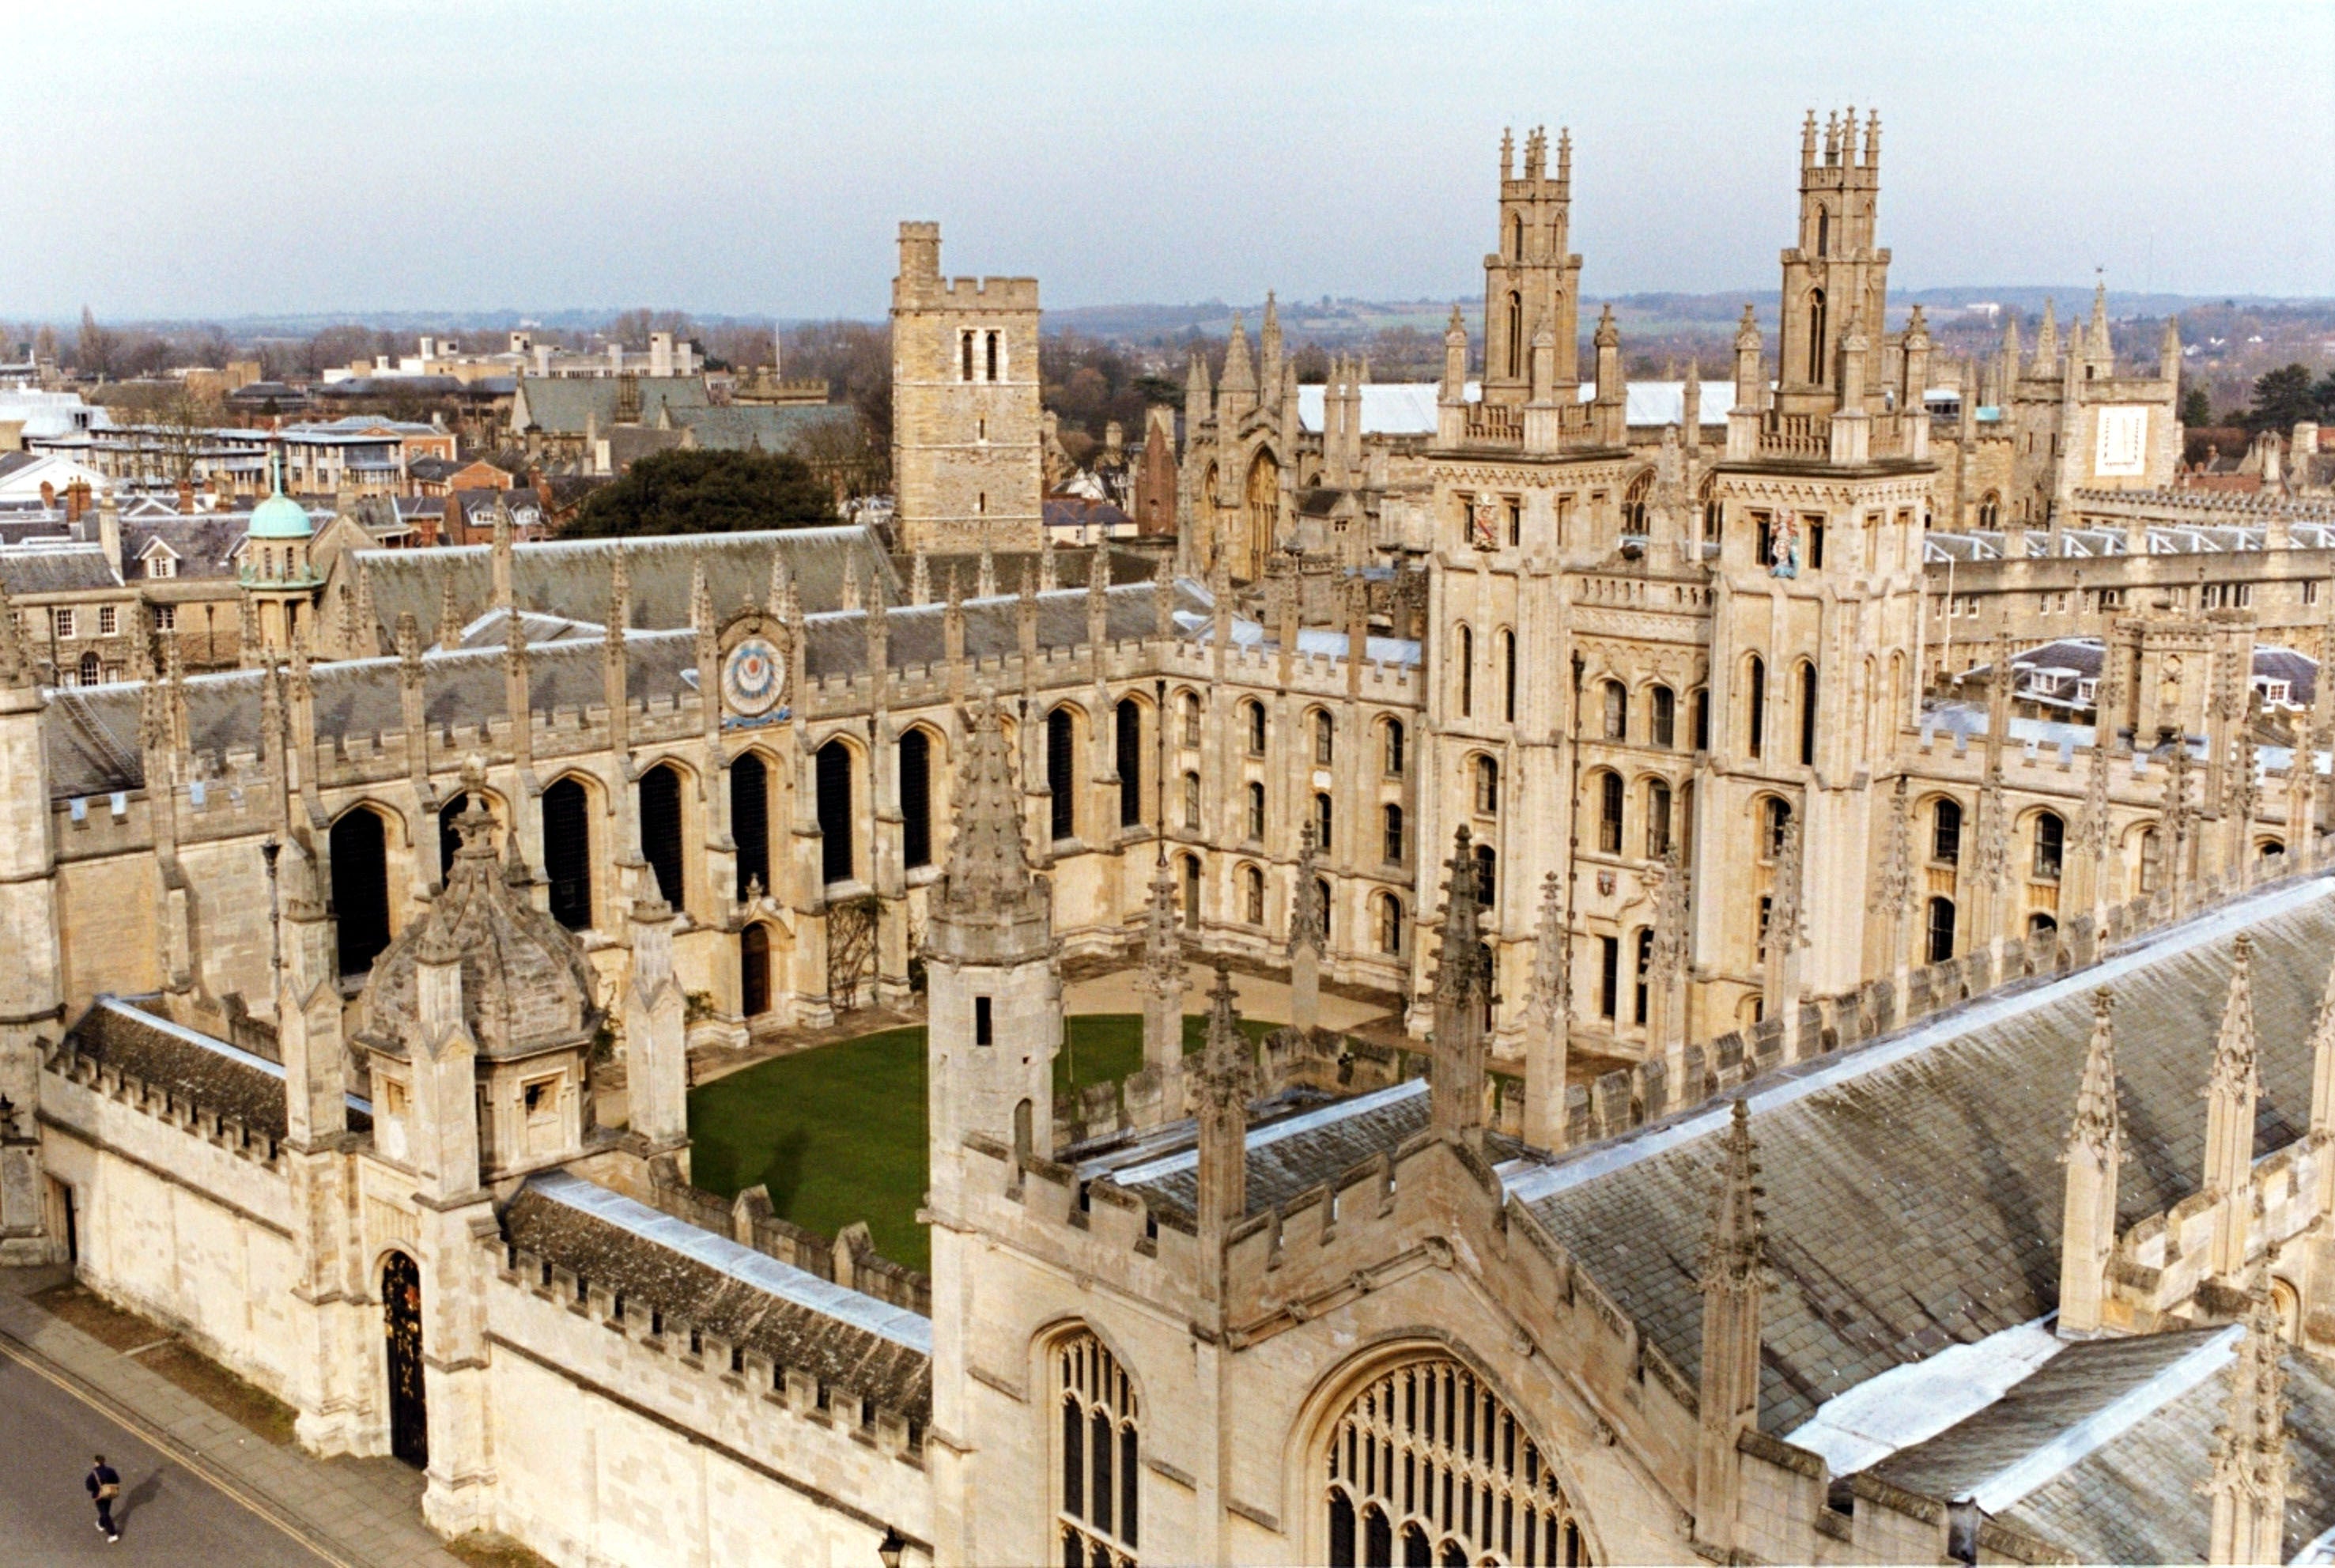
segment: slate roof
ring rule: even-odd
[[[249,519],[247,513],[222,513],[137,522],[125,518],[122,525],[122,548],[125,569],[134,575],[140,569],[134,566],[150,542],[158,538],[179,557],[172,575],[179,578],[220,578],[234,575],[234,552],[245,537]]]
[[[807,614],[840,608],[845,563],[855,562],[862,594],[896,604],[903,596],[887,558],[869,529],[839,524],[828,528],[624,539],[555,539],[513,546],[512,583],[517,607],[578,619],[606,617],[610,600],[614,560],[620,547],[625,557],[635,627],[661,630],[688,626],[694,567],[703,562],[718,615],[729,615],[745,598],[761,605],[767,599],[772,557],[784,554]],[[465,618],[484,612],[493,598],[490,545],[352,552],[334,566],[335,582],[351,582],[360,566],[368,574],[383,646],[389,646],[400,613],[412,613],[427,634],[439,623],[444,583],[451,578]]]
[[[643,1233],[663,1224],[690,1231],[686,1224],[648,1212],[641,1228],[621,1224],[553,1195],[574,1177],[529,1182],[502,1212],[505,1242],[575,1273],[583,1282],[623,1293],[627,1320],[645,1322],[652,1310],[851,1393],[863,1395],[920,1423],[930,1418],[931,1391],[930,1355],[834,1312],[820,1310],[692,1254],[701,1250],[722,1255],[747,1250],[707,1232],[695,1234],[712,1246],[684,1251]],[[772,1259],[751,1253],[745,1271],[785,1271],[815,1287],[825,1282]],[[877,1312],[913,1318],[866,1297],[857,1298]],[[826,1292],[848,1298],[856,1294],[825,1284]]]
[[[2066,1547],[2083,1562],[2204,1563],[2208,1556],[2211,1507],[2200,1494],[2210,1475],[2214,1434],[2225,1411],[2227,1376],[2214,1376],[2168,1404],[2001,1513],[2005,1521]],[[2290,1352],[2284,1358],[2288,1447],[2295,1491],[2285,1509],[2281,1561],[2293,1561],[2335,1521],[2335,1373],[2308,1353]]]
[[[60,545],[40,542],[0,550],[0,585],[11,596],[121,587],[121,581],[97,544]]]
[[[101,996],[65,1035],[65,1043],[83,1055],[169,1093],[174,1103],[189,1103],[207,1112],[240,1120],[248,1131],[279,1140],[286,1136],[287,1118],[283,1068],[228,1043],[147,1013],[119,999]],[[350,1097],[350,1126],[363,1131],[372,1126],[367,1102]]]
[[[2255,941],[2253,994],[2262,1079],[2255,1152],[2296,1140],[2306,1130],[2311,1066],[2305,1037],[2335,950],[2335,903],[2321,879],[2248,899],[2143,945],[2101,967],[2030,992],[1981,1002],[1952,1016],[1751,1087],[1774,1287],[1764,1299],[1762,1427],[1789,1431],[1828,1399],[1885,1370],[2040,1317],[2056,1307],[2064,1175],[2060,1158],[2089,1031],[2091,987],[2111,982],[2118,999],[2116,1044],[2129,1155],[2119,1188],[2119,1228],[2166,1209],[2198,1188],[2205,1121],[2202,1099],[2230,968],[2228,934],[2249,927]],[[1723,1116],[1706,1110],[1660,1128],[1568,1157],[1548,1171],[1508,1176],[1514,1190],[1691,1381],[1700,1371],[1699,1263]]]
[[[673,405],[668,411],[673,425],[692,431],[700,449],[741,451],[755,446],[767,452],[793,451],[803,437],[826,425],[856,423],[857,416],[848,406],[833,404],[765,405],[738,404],[693,407]]]
[[[865,612],[844,611],[806,617],[806,670],[812,677],[864,673],[867,666]],[[942,663],[946,657],[945,605],[936,603],[890,609],[885,616],[887,665],[896,670]],[[1018,653],[1020,644],[1019,595],[1002,595],[964,603],[964,649],[968,659],[996,659]],[[1084,644],[1088,634],[1088,590],[1079,586],[1035,595],[1039,647],[1065,648]],[[1139,586],[1112,587],[1106,592],[1108,634],[1115,640],[1139,640],[1156,634],[1155,589],[1148,580]],[[1176,605],[1189,610],[1196,602],[1180,585]]]
[[[1157,568],[1158,554],[1108,546],[1062,548],[1054,551],[1057,587],[1086,586],[1093,561],[1100,557],[1109,563],[1110,586],[1149,583]],[[930,590],[935,602],[945,595],[948,572],[954,567],[963,593],[971,596],[978,581],[980,553],[973,552],[926,552],[925,557]],[[1025,565],[1035,582],[1039,579],[1042,551],[993,552],[992,559],[997,587],[1003,594],[1016,593]],[[914,554],[899,554],[891,557],[900,581],[907,582],[913,575]]]
[[[54,691],[42,718],[52,798],[72,799],[144,787],[138,724],[143,682]],[[319,739],[366,738],[403,729],[397,660],[380,657],[315,665],[310,675]],[[468,725],[507,717],[500,648],[449,652],[427,650],[423,656],[424,712],[430,725]],[[254,749],[259,731],[262,673],[237,671],[185,679],[191,749],[200,755]],[[531,705],[538,711],[596,706],[603,701],[602,654],[598,642],[572,641],[538,645],[530,654]],[[694,635],[684,631],[632,634],[627,637],[628,688],[633,701],[671,702],[690,686],[681,673],[694,669]]]
[[[637,389],[641,424],[654,424],[661,409],[670,404],[676,408],[708,405],[709,399],[703,376],[635,377],[544,377],[528,375],[518,378],[518,390],[524,405],[525,427],[518,426],[519,409],[513,409],[514,428],[533,428],[550,434],[582,435],[590,419],[603,433],[615,426],[619,394],[627,380]]]

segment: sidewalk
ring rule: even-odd
[[[29,1363],[247,1506],[274,1521],[311,1550],[345,1568],[466,1568],[466,1557],[449,1551],[421,1518],[421,1474],[391,1458],[317,1458],[247,1429],[134,1359],[52,1314],[27,1297],[70,1277],[66,1269],[0,1269],[0,1351]]]

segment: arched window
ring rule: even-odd
[[[1328,1562],[1337,1568],[1361,1568],[1365,1564],[1588,1563],[1581,1531],[1545,1452],[1506,1403],[1458,1360],[1440,1355],[1400,1367],[1371,1379],[1332,1421],[1323,1465]]]
[[[1512,215],[1510,227],[1510,241],[1509,253],[1511,260],[1521,260],[1524,255],[1525,238],[1525,223],[1521,213]]]
[[[571,930],[589,929],[594,924],[593,865],[588,795],[584,786],[573,777],[560,779],[546,790],[542,799],[545,868],[549,886],[549,910],[556,920]]]
[[[1759,758],[1763,753],[1766,698],[1764,662],[1755,654],[1749,660],[1747,668],[1748,688],[1748,754],[1754,759]]]
[[[1478,879],[1477,893],[1478,904],[1488,909],[1496,903],[1496,888],[1497,854],[1489,844],[1478,844],[1475,848]]]
[[[1245,711],[1249,755],[1263,756],[1266,749],[1266,712],[1262,703],[1252,701],[1245,704]]]
[[[2034,912],[2029,916],[2027,926],[2028,934],[2031,936],[2056,932],[2058,928],[2055,915],[2045,912]]]
[[[1389,776],[1400,776],[1405,771],[1405,731],[1401,721],[1390,720],[1382,726],[1383,742],[1383,772]]]
[[[1826,303],[1824,292],[1820,289],[1811,291],[1807,300],[1807,382],[1818,386],[1828,384],[1829,378],[1826,354]]]
[[[1475,766],[1475,808],[1479,815],[1496,816],[1499,809],[1499,768],[1497,760],[1487,756],[1478,756]]]
[[[1636,933],[1633,947],[1633,1022],[1642,1027],[1649,1021],[1650,1002],[1650,976],[1653,934],[1651,928],[1642,927]]]
[[[1942,798],[1933,805],[1932,830],[1932,860],[1945,864],[1958,864],[1962,824],[1962,808],[1957,801]]]
[[[1787,825],[1791,818],[1791,806],[1780,798],[1769,796],[1761,800],[1761,828],[1759,852],[1761,859],[1772,861],[1781,851]]]
[[[740,944],[741,977],[741,1011],[747,1018],[767,1013],[770,1005],[769,929],[763,923],[754,922],[747,924],[741,933]]]
[[[1181,743],[1185,748],[1198,749],[1202,742],[1202,702],[1196,693],[1185,692],[1180,699],[1180,708],[1182,730]]]
[[[1325,792],[1317,792],[1313,799],[1313,818],[1316,847],[1324,854],[1328,853],[1332,846],[1332,807],[1331,796]]]
[[[1954,956],[1956,913],[1952,900],[1943,896],[1933,896],[1928,900],[1926,927],[1926,962],[1933,963],[1944,962]]]
[[[1673,749],[1675,743],[1676,698],[1671,689],[1665,685],[1658,684],[1651,688],[1649,708],[1649,740],[1651,744],[1664,749]]]
[[[1141,705],[1131,699],[1123,699],[1115,706],[1115,763],[1119,779],[1119,818],[1121,828],[1138,827],[1142,824],[1142,767],[1143,758]]]
[[[1325,944],[1333,944],[1334,904],[1331,884],[1326,878],[1317,878],[1315,884],[1316,906],[1319,911],[1322,934]]]
[[[390,906],[385,858],[386,842],[384,819],[372,809],[361,807],[346,811],[332,827],[329,837],[332,889],[336,925],[339,973],[345,975],[364,974],[390,941]]]
[[[961,333],[960,346],[960,380],[968,382],[974,381],[975,334],[970,331]]]
[[[1625,491],[1622,509],[1622,532],[1626,535],[1644,536],[1648,533],[1649,506],[1654,472],[1648,469],[1641,471],[1632,479]]]
[[[817,821],[822,836],[822,879],[828,884],[851,880],[855,875],[854,814],[854,786],[850,750],[842,740],[828,740],[815,755]]]
[[[2038,880],[2057,881],[2061,876],[2065,830],[2064,820],[2054,812],[2039,812],[2034,820],[2033,839],[2033,877]]]
[[[1109,1568],[1130,1563],[1138,1543],[1139,1436],[1138,1400],[1125,1371],[1095,1335],[1085,1331],[1065,1341],[1053,1351],[1055,1399],[1060,1416],[1061,1444],[1056,1512],[1063,1563],[1085,1568]]]
[[[741,755],[729,768],[731,835],[736,848],[736,872],[740,899],[747,897],[750,887],[758,885],[766,893],[771,889],[769,842],[768,768],[759,754],[751,751]],[[908,832],[912,844],[916,829],[912,825]]]
[[[1603,684],[1602,692],[1603,710],[1603,736],[1608,740],[1622,741],[1627,739],[1628,693],[1626,686],[1618,680],[1607,680]]]
[[[1265,832],[1265,810],[1266,794],[1264,787],[1261,782],[1252,781],[1246,787],[1247,807],[1247,839],[1262,842]]]
[[[83,688],[102,684],[102,664],[98,654],[92,651],[82,653],[78,664],[78,684]]]
[[[900,736],[897,747],[899,804],[903,823],[903,865],[911,869],[932,864],[931,801],[931,736],[922,728],[910,728]]]
[[[1313,714],[1313,760],[1316,765],[1331,765],[1334,756],[1334,721],[1332,715],[1324,711],[1316,710]]]
[[[1183,884],[1183,917],[1186,927],[1196,930],[1199,927],[1201,913],[1201,866],[1197,856],[1185,856],[1182,860]]]
[[[1523,305],[1520,293],[1512,291],[1508,296],[1507,315],[1507,374],[1512,378],[1523,375],[1524,334]]]
[[[1999,492],[1990,490],[1981,499],[1978,508],[1978,526],[1980,529],[1992,531],[2000,528],[2001,518],[2001,503]]]
[[[1184,826],[1187,831],[1197,832],[1201,829],[1202,807],[1200,774],[1187,770],[1183,779]]]
[[[1691,696],[1693,748],[1697,752],[1710,750],[1710,693],[1707,688],[1695,690]]]
[[[1392,894],[1381,894],[1375,900],[1377,915],[1377,931],[1379,948],[1383,954],[1399,957],[1402,951],[1403,919],[1400,902]]]
[[[1830,220],[1829,209],[1820,207],[1818,210],[1816,243],[1816,253],[1819,257],[1828,256]]]
[[[1262,871],[1254,866],[1246,866],[1243,872],[1243,881],[1245,917],[1249,924],[1263,925],[1264,919],[1264,886]]]
[[[1403,808],[1400,804],[1387,803],[1381,808],[1383,837],[1382,845],[1382,858],[1389,865],[1400,866],[1404,863],[1406,851]]]
[[[1505,721],[1514,723],[1517,711],[1517,646],[1514,631],[1503,631],[1500,634],[1503,665],[1503,698]]]
[[[676,770],[668,765],[658,765],[643,774],[637,786],[642,851],[654,876],[660,897],[676,911],[683,906],[683,868],[681,779]]]
[[[1813,766],[1816,760],[1818,709],[1817,704],[1817,673],[1813,662],[1803,662],[1800,667],[1800,760],[1803,765]]]
[[[1050,833],[1055,840],[1071,838],[1076,831],[1076,781],[1074,763],[1074,720],[1068,708],[1057,707],[1046,717],[1046,775],[1051,798]]]
[[[1646,794],[1646,853],[1649,858],[1659,859],[1667,854],[1671,845],[1672,794],[1668,781],[1657,779],[1649,782]]]
[[[1463,625],[1458,629],[1457,652],[1459,714],[1464,717],[1472,715],[1474,671],[1473,666],[1473,635],[1470,627]]]
[[[1603,854],[1620,854],[1623,843],[1624,803],[1624,789],[1621,776],[1607,770],[1599,774],[1596,782],[1598,796],[1598,849]]]
[[[1001,334],[992,330],[985,334],[985,380],[994,382],[1000,379],[1001,364]]]

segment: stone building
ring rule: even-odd
[[[889,1535],[916,1562],[1898,1561],[2292,1556],[2335,1519],[2335,1387],[2326,1380],[2335,1066],[2322,752],[2335,748],[2320,621],[2307,706],[2255,692],[2267,604],[2171,602],[2153,512],[2113,551],[2061,513],[2005,553],[2006,529],[1944,528],[1920,320],[1888,333],[1875,127],[1807,131],[1779,374],[1747,324],[1722,422],[1690,377],[1667,425],[1634,415],[1610,319],[1578,383],[1556,324],[1575,304],[1564,142],[1529,138],[1486,274],[1500,373],[1472,380],[1463,327],[1421,428],[1373,440],[1367,372],[1342,365],[1309,431],[1274,327],[1187,410],[1180,559],[1147,576],[1006,528],[1037,486],[1034,285],[938,283],[936,233],[903,229],[903,553],[857,527],[675,538],[377,549],[262,507],[243,543],[244,669],[196,677],[159,637],[139,679],[62,686],[0,605],[0,924],[23,958],[0,971],[0,1251],[77,1267],[297,1408],[304,1443],[421,1463],[434,1523],[504,1528],[557,1562],[865,1562]],[[691,1186],[683,1052],[908,996],[922,973],[929,1026],[930,1280]],[[1064,960],[1141,963],[1146,1065],[1121,1084],[1055,1103]],[[2018,682],[2020,605],[2063,559],[2136,598],[2101,608],[2093,690],[2049,719]],[[1250,1049],[1219,979],[1202,1052],[1181,1048],[1187,956],[1287,970],[1296,1025]],[[2248,545],[2196,535],[2210,582],[2310,582],[2326,545],[2285,512]],[[1989,544],[1973,641],[1984,678],[1944,685],[1928,617]],[[1409,1050],[1313,1030],[1323,982],[1377,993],[1406,1018]],[[2079,508],[2172,508],[2161,496],[2076,489]]]

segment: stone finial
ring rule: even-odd
[[[1287,950],[1293,957],[1301,948],[1308,949],[1318,956],[1324,951],[1323,913],[1319,887],[1316,838],[1313,823],[1310,819],[1301,826],[1299,852],[1296,863],[1288,930]]]
[[[856,556],[847,555],[844,565],[840,592],[840,607],[847,610],[857,610],[862,608],[862,593]]]
[[[2041,377],[2058,374],[2059,337],[2054,300],[2047,297],[2038,332],[2036,350],[2031,373]]]
[[[2242,1094],[2251,1098],[2259,1092],[2258,1064],[2251,992],[2252,939],[2242,932],[2233,943],[2233,965],[2217,1038],[2208,1092]],[[2251,1124],[2249,1120],[2247,1141],[2251,1159]]]
[[[1438,956],[1434,989],[1436,996],[1479,1000],[1488,982],[1481,965],[1480,906],[1478,891],[1478,868],[1469,830],[1464,824],[1456,831],[1454,854],[1445,866],[1449,874],[1440,949]]]
[[[1805,828],[1802,812],[1794,809],[1786,816],[1774,861],[1774,890],[1770,907],[1768,938],[1772,952],[1786,955],[1809,945],[1804,915],[1805,879]]]
[[[767,614],[774,618],[784,618],[792,584],[786,556],[782,550],[773,550],[765,609]]]
[[[1747,1101],[1739,1098],[1732,1102],[1729,1128],[1720,1139],[1711,1218],[1701,1249],[1702,1289],[1707,1300],[1714,1292],[1755,1292],[1763,1287],[1764,1232],[1759,1203],[1765,1191],[1755,1183],[1759,1171]]]
[[[1196,1205],[1204,1231],[1218,1234],[1245,1215],[1245,1133],[1248,1102],[1255,1089],[1255,1070],[1246,1035],[1241,1028],[1227,970],[1219,963],[1211,986],[1205,1047],[1192,1079],[1197,1103],[1198,1136]]]
[[[1618,328],[1609,302],[1603,307],[1594,338],[1594,346],[1601,349],[1618,346],[1619,339]]]
[[[2293,1491],[2286,1435],[2282,1338],[2278,1314],[2266,1289],[2258,1286],[2253,1294],[2236,1358],[2230,1370],[2224,1419],[2214,1435],[2212,1472],[2204,1488],[2212,1505],[2208,1562],[2216,1564],[2271,1564],[2289,1561],[2283,1529],[2287,1503]]]
[[[2069,1137],[2067,1158],[2073,1160],[2080,1152],[2111,1167],[2121,1160],[2121,1121],[2113,1042],[2114,995],[2105,985],[2094,992],[2094,1021]]]
[[[2207,1102],[2206,1143],[2203,1190],[2215,1198],[2207,1263],[2210,1273],[2233,1278],[2244,1264],[2253,1205],[2252,1166],[2260,1081],[2251,989],[2252,940],[2242,932],[2233,941],[2233,965],[2205,1095]]]
[[[1242,314],[1235,312],[1232,319],[1227,345],[1225,368],[1219,384],[1225,392],[1255,394],[1256,382]]]
[[[1693,1533],[1700,1540],[1726,1549],[1739,1545],[1742,1497],[1739,1439],[1757,1426],[1760,1369],[1760,1298],[1766,1283],[1763,1224],[1758,1201],[1762,1196],[1747,1102],[1739,1099],[1733,1103],[1728,1131],[1721,1137],[1710,1219],[1700,1253],[1702,1312]]]
[[[1553,870],[1545,876],[1542,898],[1535,934],[1531,975],[1533,1016],[1536,1029],[1560,1033],[1568,1027],[1570,1002],[1569,921],[1561,876]]]
[[[1042,535],[1039,554],[1039,592],[1053,592],[1060,586],[1059,566],[1056,548],[1051,532],[1048,530]]]
[[[920,547],[914,553],[912,566],[910,597],[912,605],[923,605],[928,604],[932,596],[929,560],[925,550]]]
[[[439,647],[450,651],[460,647],[464,624],[452,573],[448,573],[442,582],[437,634]]]
[[[1430,1075],[1430,1126],[1433,1130],[1472,1138],[1481,1136],[1486,1066],[1486,1018],[1491,986],[1488,958],[1481,939],[1477,860],[1467,827],[1456,832],[1439,950],[1432,989],[1435,1045]]]
[[[1019,791],[995,695],[984,691],[962,725],[968,736],[960,775],[956,819],[945,878],[938,903],[950,917],[983,917],[1021,914],[1036,895],[1022,821]]]
[[[395,646],[402,668],[411,677],[419,672],[421,660],[421,646],[417,621],[411,612],[401,612],[397,620],[395,633]]]
[[[994,558],[988,536],[984,529],[979,554],[974,597],[986,598],[996,596],[998,590],[998,583]]]

